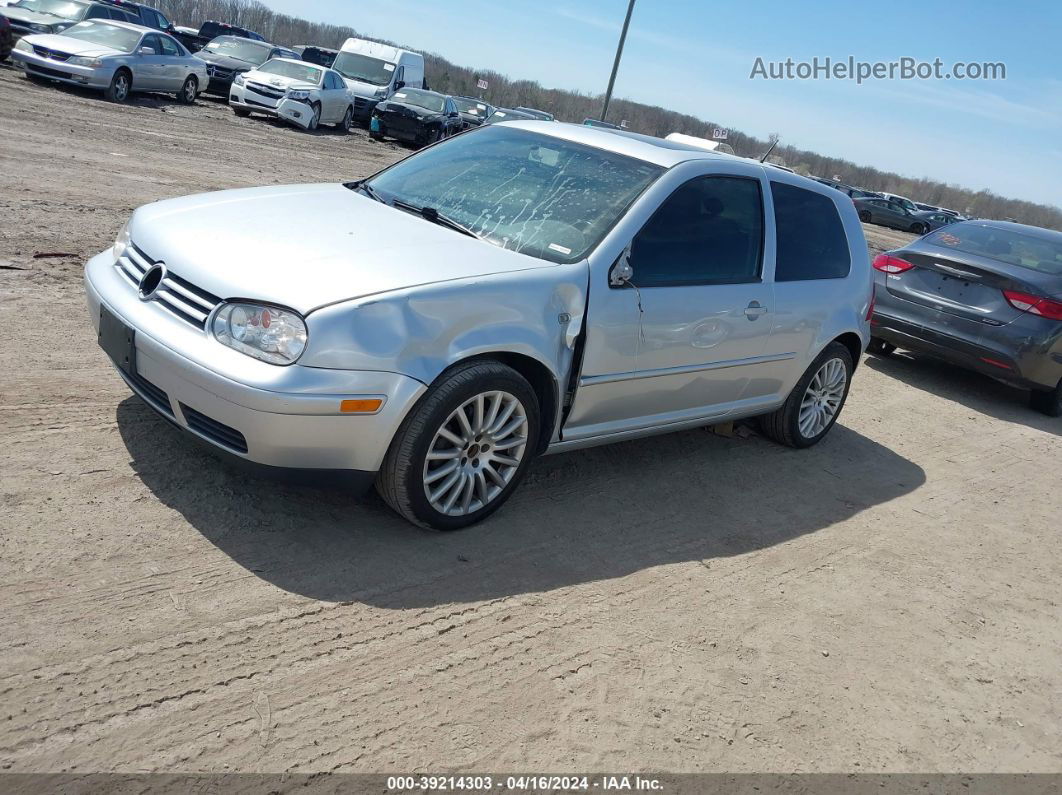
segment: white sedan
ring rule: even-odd
[[[182,103],[191,104],[208,81],[206,63],[190,54],[179,42],[163,32],[126,22],[94,20],[77,23],[58,34],[31,35],[18,40],[11,57],[23,67],[28,78],[53,81],[103,90],[109,100],[121,103],[126,101],[132,92],[174,93]]]
[[[334,70],[291,59],[274,58],[253,70],[237,75],[230,90],[229,103],[236,115],[242,117],[257,113],[281,119],[307,130],[314,130],[321,124],[332,124],[344,131],[349,131],[353,125],[354,96],[339,73]]]

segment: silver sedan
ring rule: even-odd
[[[121,103],[126,101],[132,92],[174,93],[182,103],[191,104],[208,82],[206,63],[190,54],[186,48],[167,34],[146,27],[123,22],[95,20],[78,23],[58,34],[33,35],[20,39],[12,52],[12,58],[24,67],[27,78],[54,81],[103,90],[109,100]]]

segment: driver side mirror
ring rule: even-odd
[[[452,111],[448,113],[448,117],[453,118],[458,118],[460,114],[456,111]]]
[[[631,247],[627,246],[620,255],[610,270],[609,277],[609,283],[611,287],[622,287],[630,284],[634,274],[633,267],[630,262],[631,251]]]
[[[406,86],[405,82],[401,80],[395,82],[394,86],[394,90],[400,90]]]
[[[154,55],[156,54],[153,48],[145,46],[140,48],[138,52],[140,56],[149,55]]]

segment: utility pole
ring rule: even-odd
[[[605,121],[607,114],[619,66],[627,33],[633,10],[635,4],[635,0],[629,0],[629,4],[623,25],[612,70],[604,100],[603,110],[601,114],[600,121]]]

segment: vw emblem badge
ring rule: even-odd
[[[166,275],[166,267],[161,263],[157,263],[146,271],[139,282],[138,292],[140,299],[146,301],[151,299],[160,286]]]

